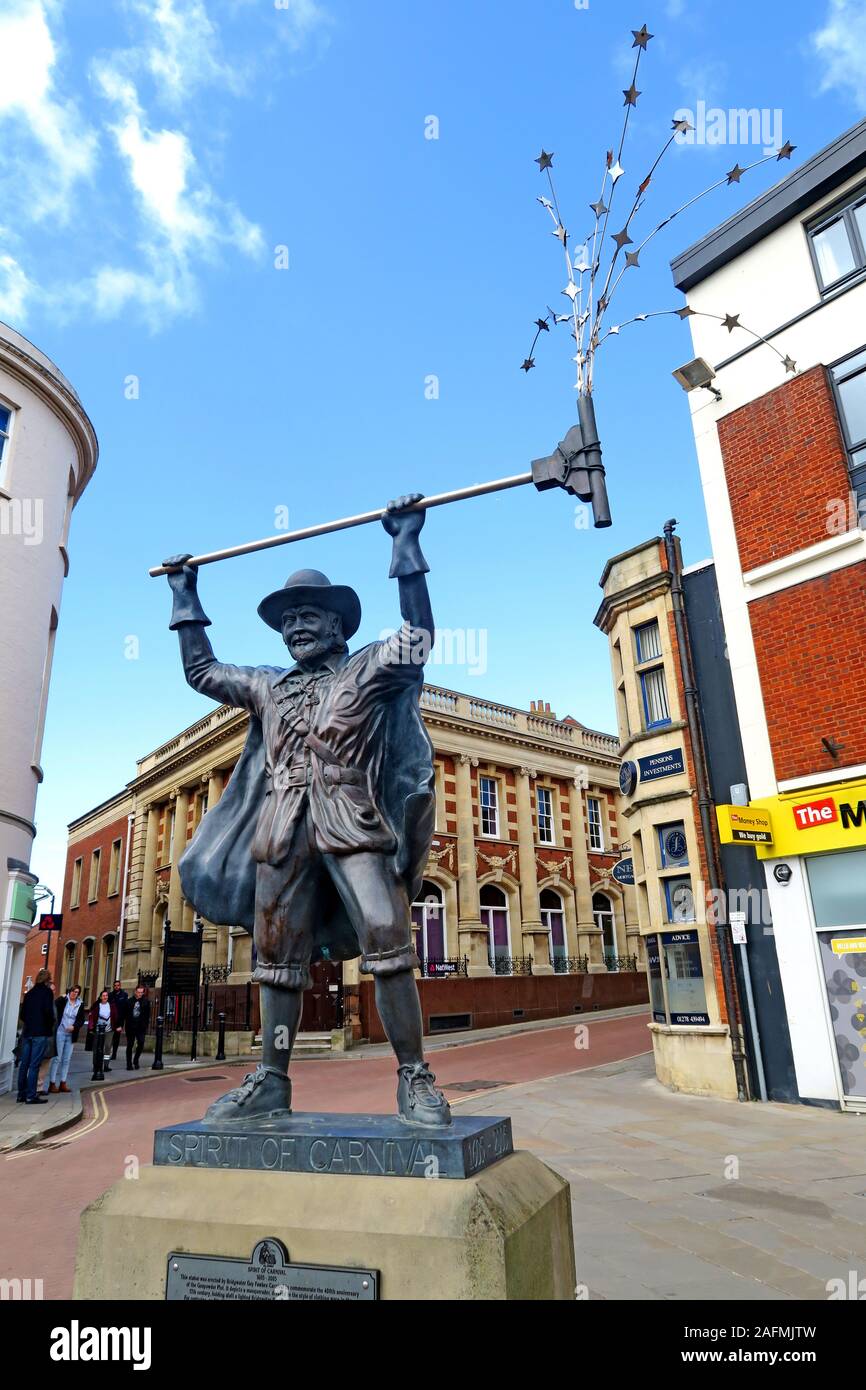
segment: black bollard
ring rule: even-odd
[[[98,1025],[94,1036],[92,1081],[104,1080],[104,1055],[106,1034],[105,1025]]]
[[[154,1059],[152,1065],[152,1070],[159,1070],[164,1069],[163,1059],[162,1061],[164,1017],[159,1015],[156,1021],[155,1046]]]
[[[218,1014],[218,1039],[217,1050],[215,1056],[215,1060],[220,1061],[225,1060],[226,1056],[225,1049],[225,1026],[226,1016],[223,1011]]]

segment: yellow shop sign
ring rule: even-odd
[[[757,805],[743,810],[768,812],[772,826],[772,841],[756,844],[756,853],[762,859],[840,850],[866,845],[866,782],[852,782],[802,790],[763,800]]]
[[[716,809],[721,843],[772,844],[773,840],[772,823],[770,813],[761,807],[749,806],[719,805]]]

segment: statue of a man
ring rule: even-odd
[[[377,1009],[398,1061],[397,1113],[406,1123],[438,1128],[452,1123],[449,1107],[423,1057],[421,1011],[413,970],[419,963],[412,943],[410,905],[420,885],[433,833],[435,810],[431,743],[418,710],[424,660],[432,645],[434,626],[419,538],[426,512],[410,509],[421,497],[416,493],[389,503],[382,524],[394,540],[390,577],[397,577],[403,626],[393,636],[348,654],[347,641],[361,625],[358,594],[314,570],[299,571],[258,606],[259,616],[280,633],[296,664],[290,668],[234,666],[217,661],[205,630],[209,623],[197,595],[197,572],[182,554],[164,563],[183,567],[168,577],[175,598],[171,627],[177,629],[186,679],[195,690],[251,714],[246,747],[218,804],[206,814],[179,867],[184,895],[202,916],[215,923],[242,925],[253,931],[261,1008],[263,1059],[257,1070],[208,1109],[207,1120],[249,1124],[291,1112],[290,1054],[299,1026],[311,960],[361,958],[361,970],[374,976]]]

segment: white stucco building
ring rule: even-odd
[[[32,921],[34,876],[30,872],[36,798],[42,777],[41,750],[55,638],[60,613],[62,587],[69,568],[67,546],[72,511],[95,469],[98,453],[96,434],[73,387],[45,355],[9,326],[0,324],[0,613],[2,617],[2,659],[0,663],[0,981],[0,1093],[10,1088],[26,936]]]

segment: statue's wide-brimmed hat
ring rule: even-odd
[[[347,641],[359,628],[361,617],[361,605],[357,593],[348,586],[332,585],[324,573],[310,569],[296,571],[288,578],[284,587],[270,594],[262,600],[257,610],[263,621],[276,631],[282,631],[282,618],[287,609],[307,603],[330,612],[337,613],[341,617],[344,637]]]

